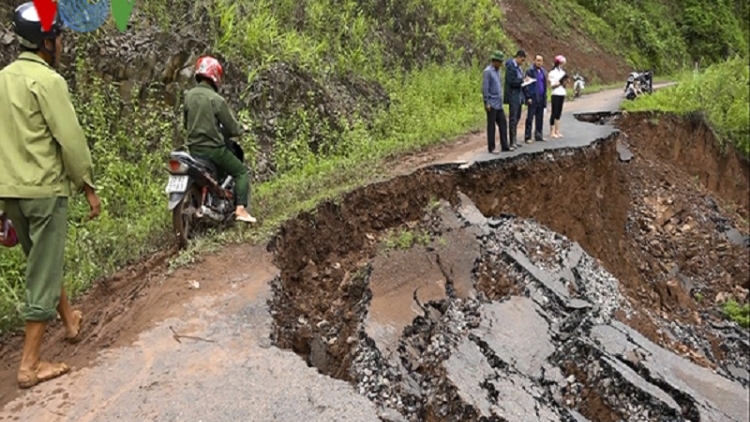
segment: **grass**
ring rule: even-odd
[[[649,96],[643,96],[631,102],[624,102],[621,107],[627,111],[650,111],[660,113],[673,113],[682,116],[702,112],[719,137],[719,142],[734,144],[742,154],[750,158],[750,65],[744,58],[738,57],[721,63],[717,63],[700,72],[687,72],[682,75],[677,85],[660,90]]]
[[[406,250],[411,248],[416,245],[427,246],[432,240],[432,238],[428,232],[421,230],[413,230],[406,228],[399,230],[390,230],[383,242],[383,244],[386,250]]]
[[[503,17],[493,0],[441,1],[310,0],[304,4],[287,0],[277,2],[240,0],[235,2],[221,1],[191,5],[183,1],[171,4],[172,10],[185,10],[192,24],[205,24],[212,50],[236,68],[250,69],[245,89],[248,93],[254,81],[279,63],[295,63],[309,79],[323,85],[353,73],[383,87],[390,97],[390,106],[379,106],[367,116],[357,113],[339,118],[340,129],[318,128],[323,117],[304,101],[276,119],[277,133],[271,151],[261,149],[253,135],[240,140],[255,167],[261,157],[272,162],[277,170],[264,182],[253,186],[252,211],[262,219],[258,227],[219,232],[198,240],[172,262],[173,267],[193,262],[199,254],[228,242],[263,239],[288,217],[388,172],[383,163],[389,159],[450,140],[480,125],[484,118],[480,92],[481,71],[488,53],[497,48],[514,49],[497,24]],[[87,206],[82,196],[71,200],[67,249],[65,257],[65,284],[71,296],[77,297],[102,278],[153,253],[171,242],[170,218],[163,189],[166,177],[166,157],[171,148],[170,139],[180,139],[181,112],[178,107],[167,107],[161,102],[159,92],[151,92],[140,102],[123,102],[117,85],[99,80],[91,70],[92,58],[79,55],[72,95],[91,147],[104,211],[98,220],[86,222]],[[0,331],[13,330],[20,325],[19,307],[24,298],[25,261],[20,248],[0,249]],[[139,13],[156,16],[151,19],[134,19],[137,28],[147,24],[168,28],[175,23],[166,13],[168,3],[156,1],[145,4]],[[242,121],[256,127],[262,117],[246,108],[237,112]],[[106,29],[78,37],[81,49],[106,34]],[[310,147],[314,133],[326,148],[314,153]]]
[[[750,304],[739,305],[735,300],[731,299],[722,305],[722,310],[725,316],[729,319],[735,322],[739,325],[744,328],[750,328]]]

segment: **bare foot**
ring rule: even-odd
[[[65,337],[66,341],[72,344],[78,343],[82,338],[82,334],[83,316],[81,311],[76,310],[72,313],[74,321],[72,321],[71,326],[67,327],[66,326],[67,334]]]
[[[18,384],[20,388],[29,388],[46,381],[54,379],[70,371],[70,367],[64,363],[55,363],[44,361],[39,361],[33,368],[27,369],[19,369],[17,377]]]

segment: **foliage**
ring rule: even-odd
[[[677,85],[656,91],[653,95],[640,97],[634,101],[623,103],[623,109],[630,111],[649,111],[668,112],[684,115],[696,112],[703,112],[722,142],[732,142],[745,156],[750,156],[750,65],[744,58],[738,57],[722,63],[716,64],[699,73],[686,73]]]
[[[748,26],[749,10],[746,1],[718,0],[714,2],[695,0],[684,0],[677,2],[666,0],[549,0],[549,6],[544,9],[558,30],[565,34],[572,27],[578,27],[610,52],[623,54],[632,66],[639,69],[653,69],[662,74],[671,74],[677,69],[691,65],[695,61],[704,61],[710,64],[723,60],[735,54],[741,54],[747,57],[748,45]],[[540,0],[526,0],[535,4]]]
[[[726,317],[735,322],[739,325],[744,328],[750,328],[750,303],[746,303],[743,305],[739,305],[735,300],[731,299],[723,304],[722,310]]]

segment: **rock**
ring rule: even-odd
[[[618,141],[616,145],[616,149],[618,154],[618,157],[621,162],[630,162],[633,158],[634,156],[627,146],[623,143],[619,141]]]
[[[491,408],[493,404],[489,399],[487,392],[481,385],[489,378],[493,378],[495,371],[488,363],[478,346],[465,337],[457,346],[451,356],[444,364],[448,379],[457,389],[462,400],[476,408],[480,415],[488,418],[492,416]]]
[[[503,362],[529,377],[541,380],[543,373],[542,368],[545,361],[555,350],[548,329],[548,324],[538,313],[538,306],[530,299],[523,297],[511,297],[508,301],[500,303],[491,303],[482,307],[481,312],[482,317],[479,327],[472,331],[478,338],[484,341],[493,353]]]
[[[720,304],[727,302],[727,300],[731,298],[731,294],[726,292],[719,292],[716,296],[714,301],[717,305]]]
[[[458,192],[460,204],[458,211],[461,216],[465,220],[471,225],[479,228],[484,233],[488,233],[489,229],[488,220],[474,204],[465,194]]]
[[[733,377],[741,380],[745,380],[746,383],[750,381],[750,373],[744,368],[740,368],[736,366],[732,365],[728,365],[730,366],[727,366],[727,370]]]
[[[539,389],[529,379],[516,374],[506,374],[491,382],[498,396],[504,398],[496,404],[496,415],[508,421],[529,422],[557,422],[560,420],[556,413],[548,407],[538,402],[535,398],[534,390]]]
[[[631,328],[614,320],[610,326],[597,326],[592,329],[592,336],[602,345],[604,352],[617,356],[622,354],[622,350],[635,346],[643,349],[642,353],[650,358],[641,361],[640,366],[647,370],[650,378],[660,384],[668,385],[692,400],[701,420],[723,420],[739,422],[747,421],[750,416],[750,410],[747,405],[748,390],[741,385],[720,376],[709,369],[695,364],[656,345]],[[657,394],[654,389],[649,394]]]
[[[394,409],[381,407],[378,411],[378,416],[382,421],[387,422],[409,422],[406,418]]]

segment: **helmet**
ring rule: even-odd
[[[35,49],[43,48],[44,39],[55,39],[62,31],[63,25],[56,12],[51,26],[48,31],[43,31],[41,22],[38,11],[32,2],[27,2],[15,8],[13,19],[13,29],[20,44],[26,48]]]
[[[196,62],[195,75],[197,81],[199,77],[204,77],[213,82],[215,89],[219,87],[221,83],[223,75],[223,68],[217,59],[211,56],[200,56]]]
[[[555,64],[565,64],[566,62],[566,58],[562,55],[557,55],[555,58]]]

